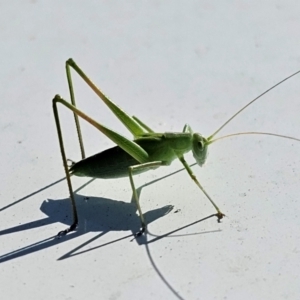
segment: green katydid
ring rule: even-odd
[[[214,207],[216,212],[213,216],[217,217],[218,223],[225,216],[208,194],[199,182],[190,167],[185,160],[184,155],[191,150],[197,163],[200,167],[205,163],[207,155],[208,146],[214,142],[221,139],[237,135],[248,134],[259,134],[270,135],[300,141],[299,139],[283,135],[263,132],[245,132],[232,134],[214,139],[215,136],[233,119],[246,108],[265,94],[283,82],[299,73],[299,71],[289,76],[267,90],[244,106],[211,135],[207,139],[198,133],[194,133],[188,124],[185,125],[182,132],[173,132],[157,133],[135,116],[130,116],[101,92],[72,59],[66,60],[66,71],[70,94],[71,104],[63,99],[57,94],[53,100],[53,108],[56,124],[61,152],[73,210],[73,224],[67,229],[58,233],[58,237],[64,235],[71,231],[75,230],[78,224],[78,219],[76,206],[70,177],[73,175],[97,178],[118,178],[128,176],[130,180],[134,198],[141,221],[141,229],[135,236],[141,235],[146,229],[146,223],[140,206],[138,194],[134,184],[133,175],[163,166],[167,166],[171,164],[173,160],[179,159],[187,171],[190,176]],[[71,67],[83,79],[127,128],[133,136],[133,140],[127,138],[101,124],[88,116],[76,107],[75,99],[71,75]],[[72,111],[74,115],[81,152],[82,160],[73,164],[69,167],[67,162],[57,108],[57,103],[60,103]],[[94,155],[86,158],[78,116],[82,118],[98,129],[116,144],[116,146]]]

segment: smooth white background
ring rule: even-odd
[[[75,189],[80,189],[76,198],[80,212],[79,230],[57,241],[53,236],[71,223],[70,206],[57,138],[51,99],[58,93],[69,100],[64,64],[71,56],[106,94],[129,113],[137,116],[158,132],[181,131],[187,121],[194,130],[208,136],[246,103],[285,77],[300,69],[300,6],[298,1],[29,1],[0,1],[0,105],[0,128],[1,146],[0,167],[0,281],[1,299],[231,299],[299,299],[300,245],[299,222],[300,142],[271,137],[247,136],[224,140],[210,146],[207,164],[202,168],[195,166],[193,170],[207,191],[227,216],[219,225],[214,218],[204,221],[199,221],[215,211],[184,170],[162,179],[183,167],[177,161],[170,166],[136,177],[137,186],[148,184],[141,192],[141,205],[149,223],[149,235],[132,241],[132,232],[139,225],[134,206],[130,204],[132,195],[128,178],[116,180],[96,180],[83,187],[90,179],[72,178]],[[231,122],[219,135],[243,131],[264,131],[300,137],[300,74],[267,94]],[[124,128],[79,77],[73,74],[75,90],[79,107],[102,123],[130,137]],[[61,107],[60,111],[68,159],[79,160],[80,156],[72,114]],[[83,132],[88,154],[93,154],[113,145],[109,140],[90,126],[83,124]],[[174,205],[174,209],[163,217],[168,205]],[[187,160],[193,164],[193,156],[187,155]]]

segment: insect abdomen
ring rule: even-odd
[[[77,176],[99,178],[107,179],[110,178],[117,178],[124,177],[128,176],[128,170],[129,166],[136,165],[140,163],[132,157],[118,146],[117,146],[94,155],[84,159],[74,164],[69,170],[70,174],[73,174]]]

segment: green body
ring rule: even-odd
[[[139,198],[134,184],[133,175],[163,166],[170,165],[173,160],[178,158],[182,163],[190,176],[215,208],[217,213],[211,216],[216,216],[220,222],[224,215],[206,192],[193,173],[190,167],[186,162],[183,155],[191,150],[198,165],[202,166],[206,161],[208,145],[218,140],[232,136],[244,134],[264,134],[291,139],[299,141],[299,139],[271,133],[254,132],[238,133],[229,135],[213,140],[214,136],[241,112],[263,95],[283,82],[299,73],[299,71],[287,77],[251,101],[247,104],[224,123],[220,128],[207,138],[193,132],[189,125],[184,126],[183,132],[176,133],[172,132],[160,133],[156,133],[148,126],[136,117],[129,115],[108,98],[86,75],[76,64],[71,58],[66,63],[66,71],[71,100],[71,104],[57,95],[53,100],[53,108],[58,135],[61,152],[72,204],[73,212],[73,224],[67,229],[59,233],[59,236],[66,234],[71,231],[76,229],[78,222],[78,218],[75,200],[71,182],[71,175],[92,177],[95,178],[117,178],[127,176],[129,177],[134,197],[141,221],[142,229],[137,235],[139,235],[145,231],[146,225],[139,202]],[[71,67],[103,101],[120,121],[126,126],[133,136],[133,140],[125,137],[91,118],[76,107],[73,85],[71,77]],[[69,168],[67,163],[57,107],[57,103],[60,103],[72,111],[74,115],[80,146],[82,160],[74,164]],[[78,117],[82,118],[95,127],[107,137],[113,141],[117,146],[106,150],[95,155],[85,158],[85,151]]]
[[[142,228],[138,235],[145,231],[146,225],[139,202],[139,198],[134,184],[133,175],[163,166],[169,166],[173,160],[178,158],[182,163],[190,176],[211,202],[217,211],[216,215],[219,221],[224,216],[197,180],[191,169],[184,159],[184,154],[192,150],[194,157],[199,165],[201,166],[205,163],[209,141],[197,133],[193,133],[189,125],[184,126],[183,132],[177,132],[156,133],[148,126],[143,122],[134,116],[130,116],[103,94],[75,63],[71,58],[66,63],[66,70],[71,99],[71,104],[57,95],[53,100],[53,108],[57,129],[60,147],[72,204],[74,221],[70,228],[60,232],[59,236],[63,235],[77,228],[78,218],[76,206],[71,180],[71,175],[98,178],[116,178],[128,176],[141,220]],[[134,138],[130,139],[127,138],[91,118],[76,107],[74,92],[70,70],[72,67],[87,84],[88,84],[132,134]],[[73,111],[78,135],[82,158],[79,162],[75,163],[69,168],[67,162],[57,107],[57,103],[60,103],[72,111]],[[117,146],[106,150],[95,155],[85,158],[85,151],[78,117],[81,117],[95,127],[115,143]]]
[[[74,164],[69,170],[72,175],[107,179],[125,177],[129,175],[129,166],[139,165],[140,163],[120,147],[116,146],[82,160]],[[144,149],[149,154],[149,162],[154,161],[161,161],[163,165],[170,165],[171,162],[179,156],[183,156],[185,153],[190,151],[192,147],[192,134],[188,133],[165,133],[158,137],[147,137],[134,140],[134,142]],[[146,171],[149,169],[140,169],[133,174],[135,175]],[[153,167],[155,170],[157,167]]]

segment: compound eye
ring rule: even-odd
[[[198,141],[198,144],[197,142],[198,147],[200,150],[203,149],[204,145],[203,141]]]

